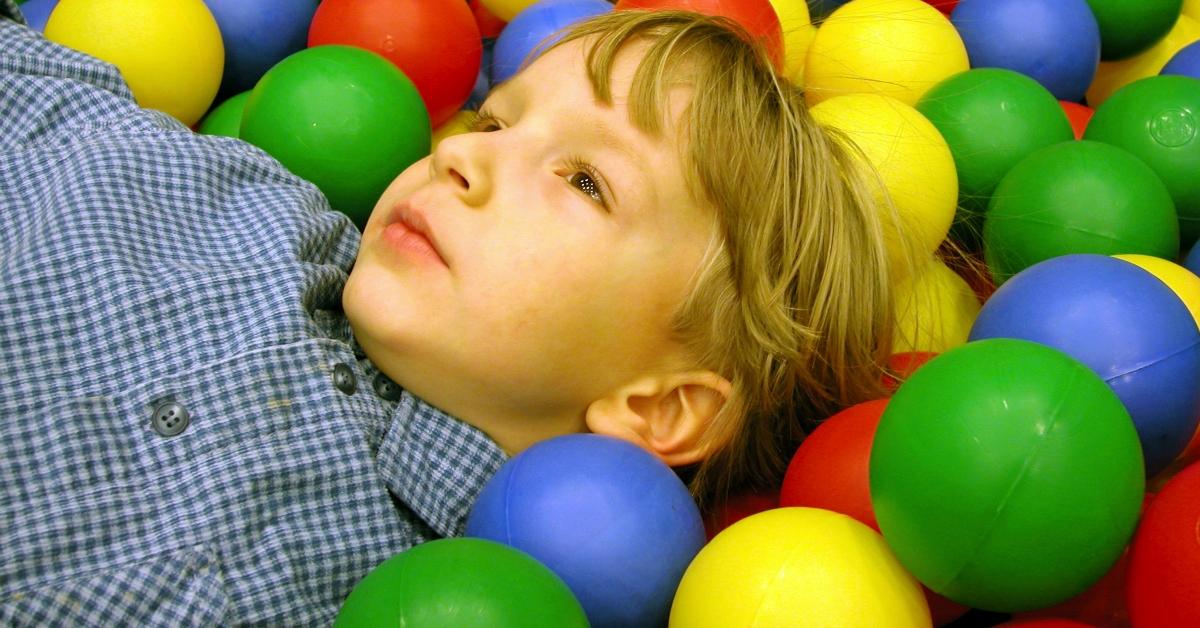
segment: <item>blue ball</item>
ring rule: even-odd
[[[1177,52],[1163,68],[1160,72],[1160,75],[1182,75],[1200,79],[1200,41],[1188,45]]]
[[[558,32],[563,28],[587,18],[611,11],[614,6],[605,0],[542,0],[525,9],[504,27],[496,41],[492,66],[492,86],[511,77],[522,67],[528,57],[544,42],[548,44],[556,40]]]
[[[1027,75],[1038,81],[1060,100],[1080,102],[1094,78],[1100,61],[1101,43],[1098,23],[1086,0],[961,0],[952,13],[951,19],[965,44],[972,68],[989,67],[1007,68]]]
[[[686,568],[707,540],[700,512],[683,483],[669,467],[645,450],[623,440],[594,434],[572,434],[537,443],[508,461],[482,491],[468,519],[466,534],[503,543],[528,553],[559,575],[577,596],[592,626],[665,626],[676,589]]]
[[[1197,243],[1193,245],[1185,260],[1185,266],[1195,274],[1200,275],[1200,240]]]
[[[252,89],[265,72],[285,57],[306,47],[309,28],[320,1],[314,0],[204,0],[218,24],[225,50],[225,63],[220,94],[234,94]]]
[[[29,27],[40,32],[44,32],[50,14],[57,5],[58,0],[29,0],[20,6],[20,10],[24,16]]]
[[[1134,264],[1104,255],[1080,254],[1051,258],[1019,272],[995,292],[984,305],[970,333],[970,340],[1001,337],[1025,339],[1060,349],[1089,367],[1111,386],[1133,418],[1142,446],[1148,478],[1164,468],[1187,446],[1200,418],[1200,330],[1183,301],[1162,281]]]
[[[849,0],[808,0],[808,5],[811,17],[814,19],[823,18],[827,16],[842,5],[846,4]]]

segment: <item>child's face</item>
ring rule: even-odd
[[[344,306],[359,341],[375,364],[403,387],[436,406],[482,429],[512,453],[552,435],[583,431],[586,407],[642,374],[669,371],[683,355],[668,336],[670,318],[684,298],[712,234],[713,218],[687,194],[675,124],[687,102],[687,89],[676,88],[667,111],[670,121],[661,137],[650,137],[631,124],[624,101],[642,48],[632,44],[619,54],[612,75],[613,106],[597,102],[584,70],[582,41],[574,41],[550,51],[492,94],[482,108],[496,117],[477,132],[445,138],[433,154],[408,168],[384,192],[365,227],[357,262],[345,287]],[[437,251],[404,245],[396,208],[408,208],[424,216]]]

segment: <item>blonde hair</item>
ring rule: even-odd
[[[702,438],[709,456],[691,471],[690,488],[702,506],[721,502],[731,491],[776,490],[796,446],[817,422],[847,405],[887,396],[881,378],[891,344],[893,316],[881,215],[894,215],[878,204],[879,181],[850,140],[817,124],[806,109],[802,91],[777,75],[767,52],[732,21],[680,11],[616,11],[577,24],[548,49],[581,38],[591,39],[585,65],[597,99],[612,104],[610,73],[618,52],[631,41],[647,44],[629,93],[630,116],[635,126],[652,135],[662,135],[666,92],[676,84],[691,87],[691,99],[679,127],[688,187],[695,198],[714,210],[717,233],[688,296],[672,321],[672,331],[698,366],[719,373],[732,383],[732,393]]]

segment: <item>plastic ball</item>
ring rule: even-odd
[[[803,440],[791,459],[783,481],[778,504],[783,507],[797,506],[827,509],[850,516],[877,531],[878,527],[871,506],[868,479],[868,464],[871,446],[878,423],[888,400],[880,399],[854,405],[828,418]]]
[[[911,106],[930,88],[945,78],[968,69],[967,52],[959,35],[943,14],[921,0],[856,0],[834,11],[819,28],[809,50],[805,75],[807,100],[811,105],[841,94],[860,93],[876,93],[891,96]]]
[[[1087,91],[1086,100],[1090,106],[1097,108],[1114,93],[1122,87],[1141,78],[1157,75],[1171,58],[1184,47],[1200,39],[1200,21],[1182,14],[1170,32],[1149,49],[1125,60],[1102,62],[1097,70],[1094,81]]]
[[[436,151],[438,144],[445,138],[469,132],[471,123],[475,120],[477,114],[471,111],[463,110],[437,128],[433,130],[431,138],[431,153]]]
[[[1200,626],[1200,546],[1195,533],[1200,526],[1200,463],[1194,463],[1172,478],[1162,489],[1148,507],[1131,546],[1127,588],[1130,618],[1135,626]]]
[[[58,0],[30,0],[19,6],[21,11],[26,20],[27,25],[32,29],[43,33],[48,20],[51,13],[58,3]]]
[[[1152,76],[1126,85],[1101,105],[1089,124],[1085,139],[1108,143],[1129,151],[1150,166],[1170,191],[1178,215],[1181,244],[1186,248],[1200,237],[1200,179],[1196,176],[1200,169],[1200,79],[1178,76]]]
[[[1082,139],[1086,131],[1088,125],[1095,112],[1095,110],[1085,105],[1077,103],[1064,101],[1059,101],[1060,105],[1066,114],[1071,125],[1076,140]]]
[[[890,355],[886,364],[886,371],[880,381],[891,394],[915,371],[938,354],[930,352],[904,352]]]
[[[716,507],[705,513],[706,538],[710,540],[722,531],[733,524],[754,514],[779,507],[779,496],[777,492],[756,493],[751,492],[732,495]]]
[[[951,151],[937,129],[914,108],[893,98],[876,94],[850,94],[826,100],[811,109],[812,116],[822,125],[838,129],[852,139],[878,174],[899,216],[900,225],[894,225],[889,216],[882,216],[892,268],[903,269],[911,265],[910,258],[923,259],[934,252],[945,238],[954,217],[958,191],[957,177]],[[884,193],[879,191],[879,201],[885,202]]]
[[[917,102],[916,108],[933,123],[947,143],[954,158],[959,186],[959,206],[956,221],[964,224],[955,232],[963,241],[974,235],[969,243],[974,244],[982,227],[982,218],[992,194],[1000,180],[1016,163],[1036,150],[1072,138],[1070,123],[1054,96],[1039,83],[1021,73],[999,68],[978,68],[954,75],[936,85]]]
[[[825,18],[837,8],[847,3],[850,0],[808,0],[809,9],[810,13],[813,18]]]
[[[495,15],[482,4],[480,0],[470,0],[469,3],[481,36],[486,40],[494,40],[508,23]]]
[[[1139,0],[1133,3],[1126,0],[1087,0],[1099,25],[1102,44],[1102,59],[1107,60],[1124,59],[1146,50],[1168,33],[1181,13],[1182,0]]]
[[[1188,269],[1173,262],[1159,258],[1142,255],[1116,255],[1118,259],[1134,264],[1153,275],[1169,287],[1184,304],[1192,315],[1198,326],[1200,326],[1200,277]]]
[[[1125,261],[1102,255],[1068,255],[1042,262],[1018,274],[996,292],[983,307],[971,332],[971,340],[1002,337],[1033,341],[1062,350],[1090,368],[1112,388],[1130,414],[1141,441],[1148,478],[1167,466],[1187,445],[1200,420],[1200,329],[1185,305],[1168,286],[1147,271]]]
[[[313,17],[308,39],[309,47],[331,44],[356,46],[376,53],[394,63],[412,82],[420,93],[433,126],[439,126],[459,111],[472,92],[481,65],[482,42],[474,17],[468,5],[461,0],[323,0]]]
[[[1176,52],[1162,69],[1159,75],[1180,75],[1200,79],[1200,41],[1188,45]]]
[[[561,37],[561,29],[591,17],[612,11],[613,6],[605,0],[541,0],[520,13],[509,23],[496,40],[491,68],[491,83],[496,84],[513,77],[527,62],[532,61],[532,54]]]
[[[244,109],[240,137],[270,153],[293,173],[318,185],[335,209],[345,212],[361,229],[383,190],[400,172],[430,152],[430,121],[417,89],[393,63],[370,51],[350,46],[320,46],[296,52],[270,69],[253,89]]]
[[[904,383],[889,402],[876,433],[870,457],[870,487],[874,511],[884,536],[903,565],[931,590],[971,607],[1006,612],[1045,607],[1078,594],[1104,575],[1121,554],[1136,524],[1144,483],[1142,456],[1129,415],[1108,386],[1085,366],[1055,349],[1023,340],[993,339],[969,343],[937,356]]]
[[[816,508],[778,508],[745,518],[719,534],[697,555],[681,581],[671,609],[670,626],[693,628],[724,628],[746,626],[789,626],[798,627],[857,626],[926,627],[931,624],[928,608],[917,582],[900,566],[882,538],[874,530],[846,515]]]
[[[225,64],[220,93],[229,94],[250,90],[265,72],[285,57],[306,47],[308,31],[318,4],[311,1],[283,0],[205,0],[219,27],[225,50]]]
[[[985,257],[998,286],[1024,268],[1051,258],[1074,253],[1118,254],[1136,253],[1174,259],[1179,251],[1179,222],[1168,189],[1149,166],[1123,148],[1087,140],[1065,142],[1039,150],[1021,161],[1002,179],[993,196],[984,223]]]
[[[224,62],[224,50],[218,26],[210,11],[201,0],[124,0],[120,2],[96,2],[89,0],[61,0],[46,23],[45,34],[48,39],[89,54],[117,66],[140,106],[166,112],[190,127],[200,119],[211,105],[220,84]]]
[[[561,579],[547,568],[522,552],[495,542],[469,538],[445,538],[419,545],[384,561],[359,581],[344,602],[333,624],[340,628],[394,626],[418,628],[437,628],[450,625],[463,625],[518,628],[535,627],[555,628],[573,626],[585,628],[588,624],[582,608]]]
[[[1087,624],[1067,619],[1048,619],[1037,619],[1008,622],[999,625],[1000,627],[1019,628],[1096,628],[1090,624]]]
[[[483,489],[468,518],[466,535],[499,541],[528,553],[562,577],[579,600],[593,626],[661,626],[666,622],[672,599],[683,573],[706,540],[702,518],[686,487],[670,468],[639,446],[611,437],[592,434],[574,434],[541,441],[509,460]]]
[[[1188,254],[1185,259],[1184,266],[1196,274],[1200,276],[1200,242],[1198,242],[1192,246]]]
[[[198,130],[201,134],[225,136],[234,138],[239,137],[241,121],[246,102],[249,98],[251,91],[246,91],[229,98],[213,109],[201,120]]]
[[[1028,75],[1043,85],[1058,99],[1077,101],[1081,99],[1094,77],[1100,58],[1100,30],[1086,0],[961,0],[951,18],[966,47],[972,68],[993,67],[1006,68]]]
[[[807,3],[803,0],[769,0],[780,22],[784,52],[784,67],[783,74],[796,85],[804,85],[804,71],[807,54],[817,30],[813,24]]]
[[[946,15],[950,15],[957,5],[960,0],[924,0],[929,4],[933,6]]]
[[[892,348],[893,354],[919,352],[939,353],[966,342],[972,325],[980,310],[980,303],[974,291],[964,279],[947,267],[945,263],[936,258],[930,260],[911,275],[896,283],[893,290],[895,326]]]
[[[784,65],[783,37],[779,18],[769,0],[617,0],[614,10],[649,10],[672,9],[691,11],[707,15],[722,16],[737,22],[752,37],[763,44],[777,68],[783,69]]]
[[[1182,13],[1194,18],[1200,19],[1200,0],[1184,0],[1182,9]]]
[[[481,2],[488,11],[503,21],[508,22],[514,18],[521,12],[536,2],[536,0],[480,0]]]

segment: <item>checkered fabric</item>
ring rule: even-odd
[[[361,351],[340,308],[341,291],[360,239],[348,218],[331,210],[321,193],[258,149],[236,139],[197,135],[165,114],[139,109],[115,67],[49,42],[22,24],[12,0],[0,0],[0,625],[328,625],[351,588],[376,564],[420,542],[460,533],[472,501],[505,459],[501,450],[482,433],[389,384]],[[166,407],[189,417],[185,430],[170,437],[154,417]]]

